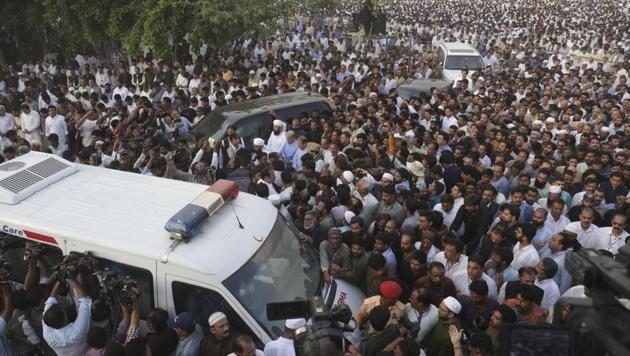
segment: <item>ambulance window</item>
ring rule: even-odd
[[[146,319],[149,312],[154,306],[154,296],[153,277],[151,273],[147,270],[101,258],[95,258],[98,262],[98,269],[108,269],[115,273],[122,278],[128,278],[137,281],[139,289],[141,293],[140,298],[140,314],[142,319]]]
[[[0,248],[6,262],[11,266],[9,280],[18,285],[22,285],[24,283],[27,271],[27,263],[25,259],[25,249],[26,241],[17,237],[8,235],[0,236]],[[31,243],[31,245],[36,246],[41,250],[40,255],[40,260],[45,268],[50,271],[50,268],[58,264],[62,260],[63,256],[62,252],[59,248],[45,244]],[[41,278],[47,276],[38,276]]]
[[[223,312],[228,317],[232,334],[246,334],[251,336],[255,340],[257,345],[261,345],[260,341],[238,314],[232,308],[229,304],[218,292],[208,289],[180,282],[172,282],[172,288],[173,298],[176,315],[184,312],[188,312],[192,314],[197,322],[204,328],[204,331],[209,332],[208,317],[213,313],[219,311]]]

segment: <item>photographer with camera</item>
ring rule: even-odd
[[[75,321],[71,322],[68,313],[58,301],[59,294],[63,281],[56,281],[48,299],[45,304],[43,319],[43,333],[44,339],[48,344],[58,355],[71,356],[83,356],[88,349],[87,340],[87,335],[90,327],[91,307],[92,299],[87,296],[84,287],[72,276],[68,276],[65,280],[73,290],[79,304]]]
[[[409,331],[409,333],[417,342],[421,342],[431,331],[438,320],[438,308],[431,303],[432,299],[430,291],[425,288],[416,288],[411,293],[409,301],[405,306],[405,315],[401,322]]]

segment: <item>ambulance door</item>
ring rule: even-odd
[[[140,298],[140,303],[141,319],[145,320],[150,310],[159,305],[159,297],[156,270],[156,261],[140,257],[130,255],[117,251],[99,248],[97,249],[90,245],[67,241],[67,252],[69,253],[73,251],[83,253],[90,251],[96,259],[99,269],[107,269],[113,272],[120,277],[135,280],[141,293]]]
[[[209,328],[207,320],[211,314],[218,311],[223,312],[227,316],[230,323],[231,333],[236,334],[243,333],[251,336],[259,347],[265,343],[271,341],[265,332],[263,332],[256,322],[245,310],[224,288],[215,286],[196,280],[193,274],[187,273],[190,278],[182,277],[178,275],[167,273],[166,278],[167,301],[169,314],[173,316],[183,312],[187,312],[192,313],[198,323],[207,331]]]

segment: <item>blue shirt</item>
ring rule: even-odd
[[[297,171],[300,172],[302,171],[302,164],[301,157],[307,153],[307,148],[301,149],[298,147],[295,152],[293,156],[292,163],[293,168]]]
[[[287,162],[292,162],[295,154],[297,150],[297,142],[293,140],[293,143],[289,143],[287,142],[283,147],[280,153],[282,159],[286,161]]]
[[[503,194],[506,197],[510,196],[509,195],[510,188],[510,184],[508,180],[505,176],[501,176],[499,179],[495,180],[493,179],[490,184],[499,192]]]

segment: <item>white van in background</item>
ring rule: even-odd
[[[202,327],[207,327],[207,316],[216,311],[223,311],[228,317],[234,331],[250,334],[265,344],[283,333],[283,321],[268,321],[266,314],[266,303],[309,299],[322,293],[323,281],[319,258],[314,248],[298,239],[298,230],[267,200],[239,191],[235,182],[220,180],[211,186],[207,186],[72,163],[50,154],[31,152],[0,165],[0,227],[5,234],[17,236],[19,241],[33,241],[49,245],[58,257],[73,252],[91,252],[98,264],[136,280],[141,291],[140,308],[143,319],[151,308],[159,307],[168,311],[171,317],[185,311],[191,312]],[[358,288],[342,280],[335,280],[323,297],[327,305],[344,302],[356,313],[365,296]],[[20,283],[24,280],[24,250],[17,247],[4,255],[13,266],[11,280]]]
[[[438,45],[437,52],[439,59],[442,64],[442,78],[452,83],[453,83],[461,77],[461,70],[467,67],[469,77],[476,69],[483,69],[484,65],[482,57],[478,51],[473,47],[465,43],[455,42],[443,42]]]

